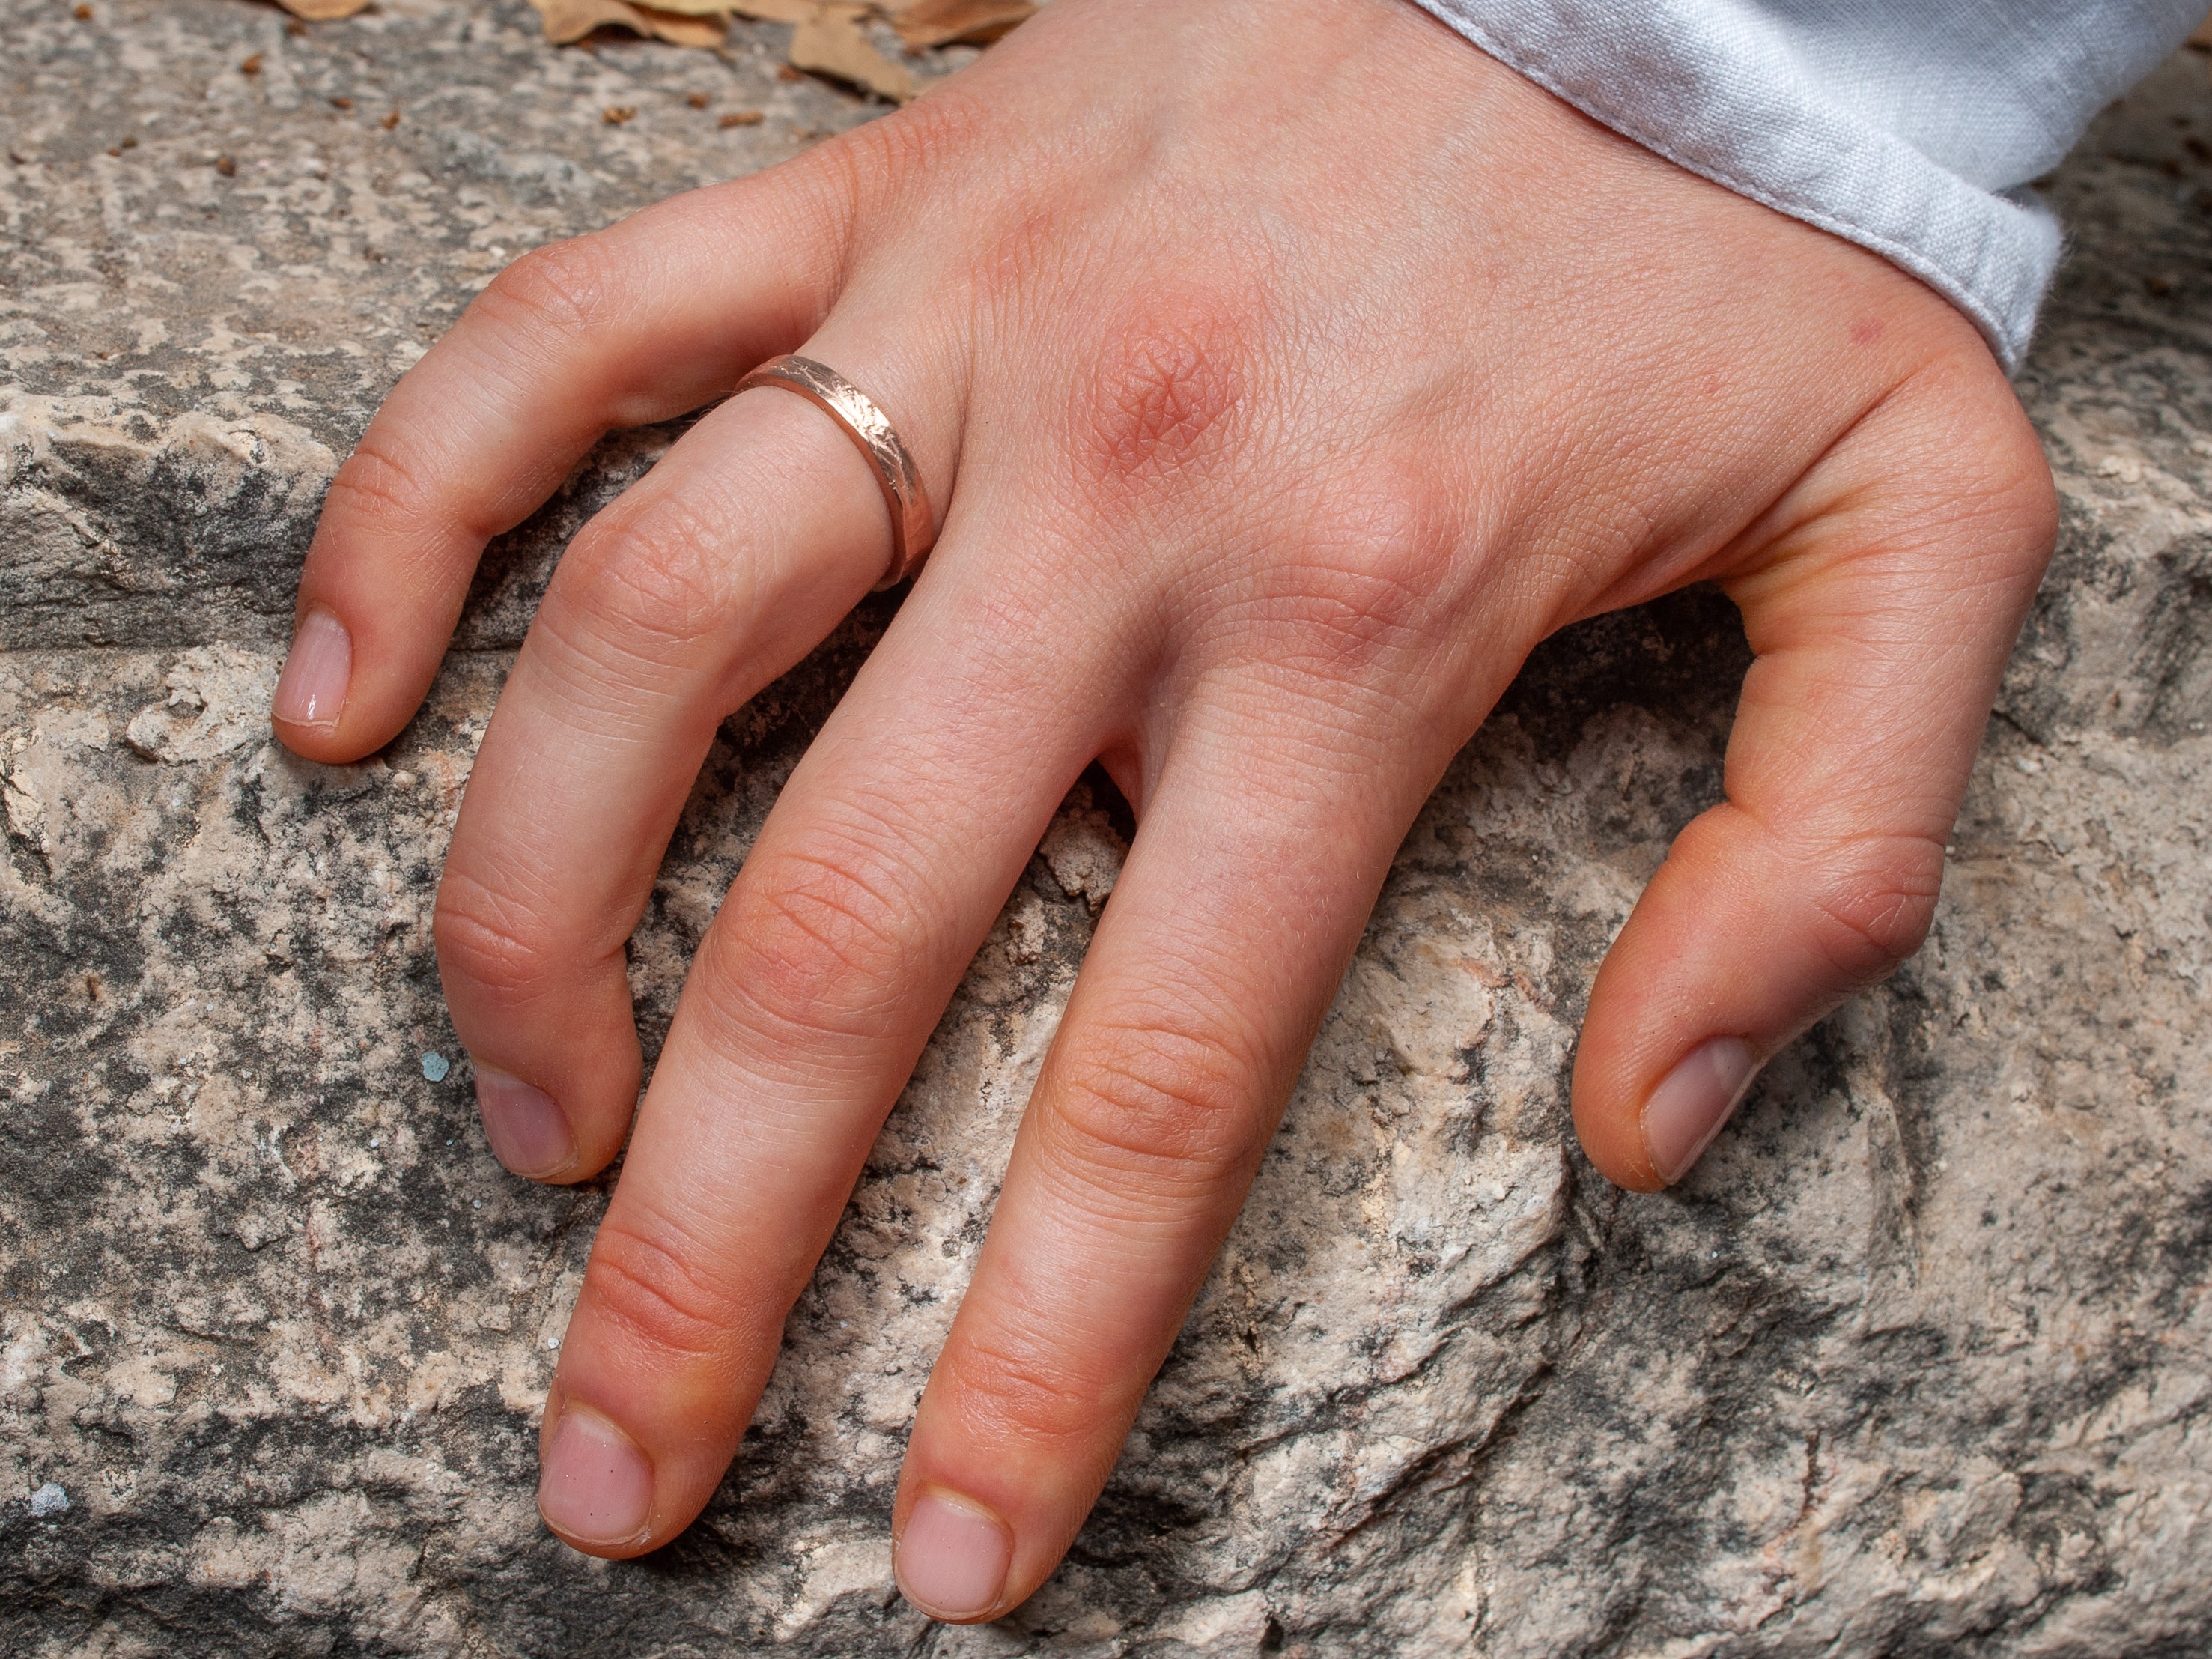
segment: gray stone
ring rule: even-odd
[[[1248,1207],[1066,1567],[1001,1626],[932,1631],[890,1590],[884,1527],[906,1421],[987,1222],[998,1170],[1118,856],[1112,813],[1073,799],[993,933],[872,1158],[732,1476],[696,1527],[649,1561],[610,1566],[551,1542],[534,1517],[535,1416],[605,1190],[545,1191],[505,1176],[483,1149],[441,1006],[426,925],[445,836],[507,659],[565,536],[668,442],[665,430],[617,440],[493,556],[429,706],[386,754],[351,769],[307,766],[268,742],[262,718],[321,486],[390,382],[505,257],[866,117],[854,100],[773,77],[776,30],[741,29],[726,56],[639,45],[554,53],[520,5],[401,3],[300,34],[244,0],[97,0],[90,23],[45,0],[0,0],[9,52],[0,429],[0,1647],[11,1653],[1652,1655],[2194,1655],[2212,1639],[2212,181],[2185,139],[2212,132],[2204,58],[2181,58],[2101,124],[2053,186],[2080,242],[2021,389],[2046,438],[2065,500],[2064,541],[1978,763],[1935,933],[1917,960],[1782,1056],[1705,1165],[1672,1194],[1621,1195],[1580,1159],[1565,1120],[1566,1067],[1595,963],[1675,830],[1714,795],[1744,645],[1726,604],[1697,592],[1578,629],[1543,647],[1410,835]],[[721,732],[634,945],[632,971],[651,1053],[695,943],[785,775],[893,610],[881,597]],[[767,108],[763,127],[718,129],[729,106]]]

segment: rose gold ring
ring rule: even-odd
[[[935,538],[936,528],[927,494],[915,462],[884,411],[861,390],[827,365],[802,356],[786,354],[761,364],[738,383],[738,392],[769,386],[797,393],[818,407],[839,424],[875,471],[890,520],[892,548],[886,570],[874,591],[884,590],[913,575],[923,563]]]

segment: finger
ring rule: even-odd
[[[440,889],[435,925],[441,973],[455,1030],[471,1057],[487,1139],[507,1168],[542,1180],[580,1180],[602,1168],[618,1152],[635,1106],[641,1059],[626,970],[625,945],[649,896],[662,855],[720,720],[809,651],[875,582],[890,553],[890,524],[872,472],[828,415],[793,394],[762,388],[734,398],[702,419],[651,473],[586,527],[562,560],[508,680],[473,769]]]
[[[688,1524],[720,1480],[774,1363],[784,1321],[836,1224],[876,1131],[1061,796],[1098,744],[1099,659],[1071,639],[1042,663],[1026,648],[1033,630],[995,625],[1000,597],[943,551],[784,790],[698,954],[592,1254],[548,1402],[539,1505],[550,1527],[576,1547],[610,1557],[641,1553]]]
[[[1945,848],[2006,659],[2055,538],[2055,499],[2039,447],[2011,394],[1995,374],[1918,381],[1879,409],[1757,532],[1765,550],[1747,572],[1723,584],[1740,606],[1754,653],[1726,757],[1726,799],[1684,830],[1612,948],[1594,985],[1572,1079],[1576,1128],[1597,1168],[1620,1185],[1650,1191],[1680,1178],[1713,1139],[1767,1059],[1851,993],[1883,977],[1918,947],[1932,917]]]
[[[831,167],[795,162],[766,174],[671,200],[599,234],[534,251],[505,270],[392,392],[333,481],[301,575],[294,643],[273,702],[276,735],[299,753],[326,762],[354,759],[386,743],[412,714],[434,677],[485,542],[527,517],[607,428],[670,418],[726,392],[749,367],[805,337],[830,307],[850,213]]]
[[[1316,722],[1294,738],[1280,735],[1296,711],[1269,697],[1213,708],[1187,720],[1087,958],[1022,1127],[975,1277],[919,1407],[894,1516],[895,1564],[903,1594],[933,1617],[963,1622],[998,1617],[1035,1591],[1059,1561],[1093,1503],[1241,1202],[1419,799],[1392,799],[1386,780],[1427,774],[1370,737]]]

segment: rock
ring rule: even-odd
[[[64,1489],[54,1482],[46,1482],[29,1497],[27,1507],[32,1519],[42,1520],[67,1512],[70,1506]]]
[[[1128,847],[1106,812],[1093,805],[1089,785],[1079,784],[1048,830],[1037,851],[1066,896],[1083,899],[1094,915],[1102,908],[1117,882]]]
[[[1714,797],[1744,645],[1726,604],[1698,592],[1577,629],[1541,649],[1410,835],[1247,1207],[1069,1564],[1001,1626],[932,1633],[890,1588],[884,1528],[907,1419],[974,1259],[1012,1130],[1122,849],[1096,799],[1072,799],[975,965],[872,1157],[732,1476],[696,1527],[648,1562],[592,1563],[550,1541],[534,1516],[535,1419],[605,1189],[545,1190],[506,1176],[485,1152],[438,989],[427,921],[445,838],[498,684],[558,546],[670,440],[665,430],[612,441],[493,556],[428,708],[386,754],[350,769],[301,763],[259,725],[322,484],[389,383],[503,258],[864,116],[830,88],[775,80],[774,29],[740,24],[726,57],[631,43],[553,53],[523,5],[401,0],[292,36],[276,11],[224,0],[96,0],[94,12],[0,0],[19,92],[1,185],[8,388],[0,427],[0,1649],[27,1652],[1496,1656],[2184,1653],[2212,1643],[2212,183],[2183,138],[2212,131],[2204,58],[2182,58],[2104,120],[2054,186],[2079,242],[2021,386],[2061,480],[2064,540],[1978,765],[1936,931],[1917,960],[1784,1055],[1693,1179],[1657,1198],[1614,1192],[1578,1156],[1566,1121],[1566,1070],[1590,973],[1674,830]],[[692,948],[781,783],[893,611],[881,597],[721,732],[634,945],[631,975],[653,1053]],[[759,127],[716,127],[728,105],[768,110]]]

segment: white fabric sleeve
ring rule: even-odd
[[[2027,185],[2056,166],[2093,116],[2178,47],[2203,15],[2207,0],[1416,0],[1421,6],[1486,52],[1619,132],[1717,183],[1881,253],[1945,294],[1978,324],[2008,372],[2018,367],[2061,249],[2060,228]]]

